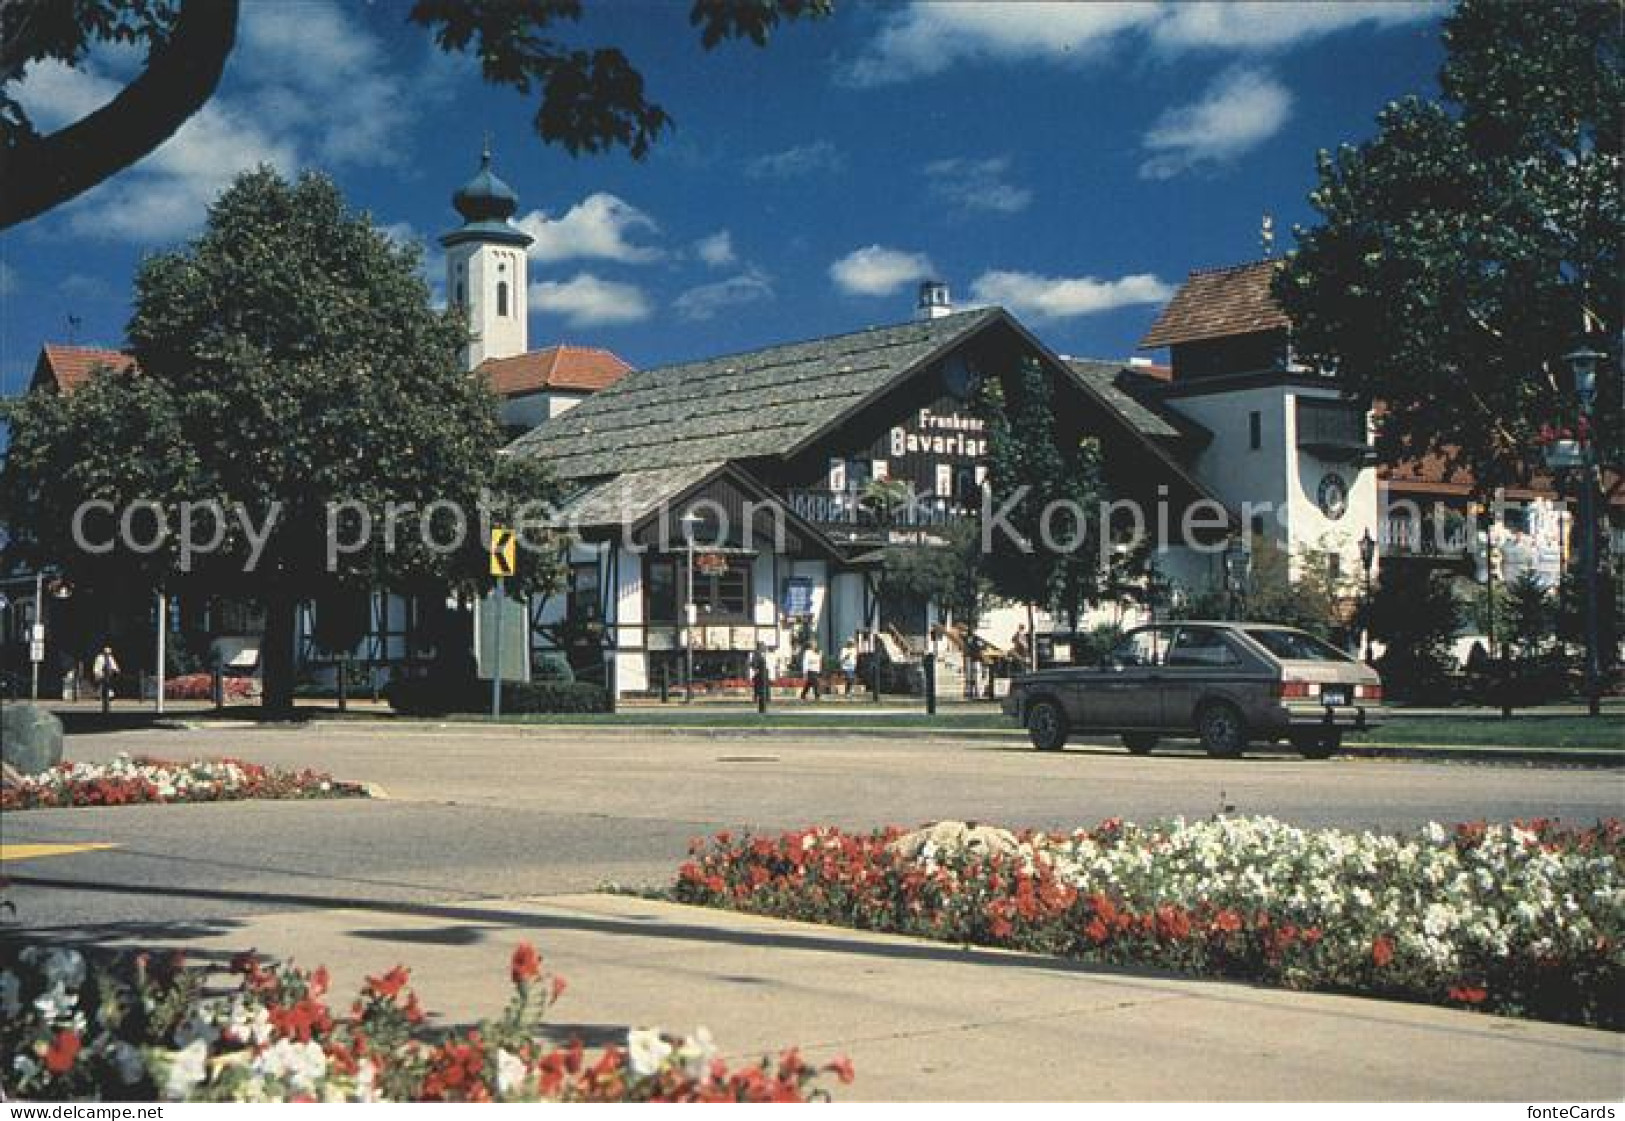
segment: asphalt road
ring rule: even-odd
[[[68,757],[89,760],[126,752],[172,758],[225,755],[284,766],[316,768],[383,787],[386,799],[38,811],[6,814],[0,824],[4,843],[109,844],[109,849],[5,863],[17,912],[7,926],[67,939],[158,938],[228,931],[245,916],[342,907],[409,913],[425,904],[588,891],[609,882],[647,887],[668,883],[691,837],[726,828],[787,828],[822,822],[857,827],[957,818],[1021,827],[1068,828],[1115,816],[1142,821],[1175,815],[1200,818],[1221,809],[1271,814],[1300,823],[1397,830],[1426,822],[1552,816],[1583,823],[1625,811],[1625,771],[1344,760],[1316,763],[1285,757],[1219,761],[1184,752],[1137,758],[1105,746],[1048,755],[997,743],[906,737],[665,733],[354,723],[277,729],[255,727],[136,731],[69,737]]]

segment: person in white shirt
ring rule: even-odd
[[[810,640],[801,655],[801,667],[804,678],[804,684],[799,698],[805,700],[810,693],[815,701],[821,699],[821,689],[819,678],[821,667],[821,657],[815,640]]]
[[[114,679],[120,671],[110,646],[105,645],[93,660],[91,668],[92,676],[97,685],[104,709],[109,705],[112,696]]]

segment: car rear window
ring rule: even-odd
[[[1304,632],[1275,629],[1254,629],[1248,628],[1246,634],[1279,659],[1294,661],[1339,662],[1353,662],[1352,658],[1344,652],[1317,638]]]

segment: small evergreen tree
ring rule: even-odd
[[[1456,666],[1452,648],[1462,623],[1462,610],[1447,574],[1422,567],[1386,565],[1371,602],[1372,635],[1386,648],[1376,662],[1389,694],[1402,699],[1441,699],[1448,694],[1450,675]]]

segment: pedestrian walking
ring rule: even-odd
[[[771,685],[768,660],[765,643],[758,642],[750,660],[750,667],[754,696],[759,710],[765,711]]]
[[[844,694],[849,697],[852,693],[855,685],[857,667],[857,648],[855,639],[848,639],[841,649],[839,657],[839,666],[844,684]]]
[[[114,677],[120,672],[119,666],[109,645],[105,645],[93,660],[91,669],[93,680],[96,682],[103,712],[109,711],[113,690]]]
[[[821,666],[821,658],[816,641],[812,639],[801,652],[801,666],[804,682],[799,698],[805,701],[810,693],[814,701],[821,700],[821,688],[819,677]]]

